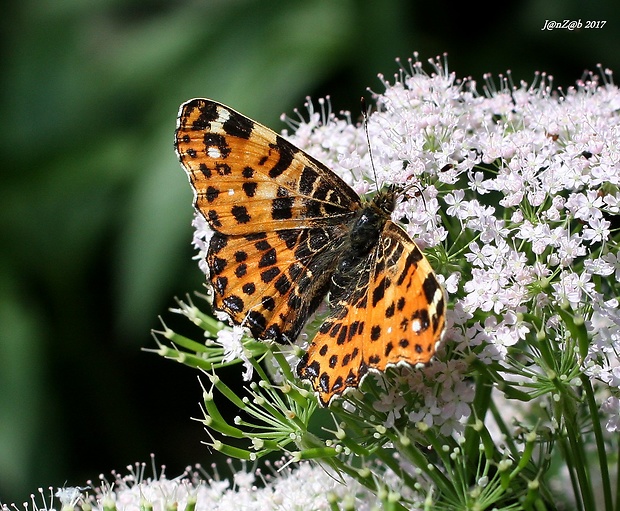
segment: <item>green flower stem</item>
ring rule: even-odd
[[[196,496],[190,496],[187,500],[185,508],[185,511],[195,511],[197,502],[197,500]]]
[[[581,492],[582,504],[586,510],[595,509],[595,500],[593,495],[592,480],[587,461],[583,440],[578,423],[577,398],[572,389],[555,375],[551,379],[560,394],[555,416],[559,419],[563,417],[570,447],[566,455],[567,463],[571,464],[576,474]],[[570,334],[567,340],[565,352],[572,363],[571,365],[575,371],[579,365],[574,361],[572,345],[575,340],[579,348],[579,353],[582,359],[587,355],[587,347],[588,337],[582,317],[574,314],[567,303],[563,303],[557,310]],[[595,417],[599,416],[595,406]],[[578,502],[580,495],[576,495]],[[560,367],[560,370],[568,368]]]
[[[165,357],[172,359],[190,367],[202,369],[206,371],[212,370],[216,367],[223,367],[229,365],[239,363],[236,361],[229,363],[221,363],[221,357],[210,358],[179,351],[173,348],[162,347],[159,352]]]
[[[609,471],[608,460],[600,420],[592,420],[591,423],[595,437],[601,474],[601,482],[603,489],[603,493],[605,505],[605,509],[611,511],[613,507],[611,487],[611,481]],[[592,390],[591,382],[588,377],[582,374],[581,377],[582,387],[584,390],[591,418],[596,419],[599,415],[593,389]]]
[[[259,426],[254,424],[254,428],[268,430],[276,430],[286,424],[288,425],[291,420],[293,420],[298,428],[302,431],[306,429],[305,425],[300,421],[298,417],[289,417],[282,413],[282,410],[271,404],[268,400],[257,394],[254,395],[257,405],[256,407],[253,403],[248,404],[245,410],[248,414],[261,421],[266,425]]]
[[[579,354],[582,360],[585,359],[588,353],[588,348],[589,342],[588,335],[583,317],[574,313],[571,309],[569,303],[564,303],[556,310],[569,330],[572,339],[576,340],[579,348]]]
[[[573,458],[569,456],[571,451],[566,438],[564,435],[560,435],[558,441],[562,455],[562,460],[566,462],[567,469],[571,482],[571,487],[575,495],[576,504],[579,511],[583,511],[583,504],[578,492],[579,484],[577,475],[575,470]]]
[[[210,444],[214,449],[228,457],[235,458],[248,461],[257,459],[257,455],[247,450],[231,446],[220,441],[216,440]]]
[[[492,383],[488,377],[486,372],[482,371],[477,374],[475,395],[472,405],[472,413],[469,419],[468,427],[465,433],[465,443],[463,447],[465,453],[465,457],[473,463],[478,460],[480,455],[479,448],[481,430],[485,430],[483,423],[490,406],[494,404],[491,396],[493,388]],[[486,455],[488,459],[493,459],[495,452],[495,447],[491,438],[487,435],[486,441],[483,441]],[[477,423],[480,423],[480,428]]]
[[[295,381],[296,377],[293,373],[292,369],[290,365],[281,351],[277,349],[272,349],[271,352],[276,360],[284,376],[287,381]]]
[[[189,297],[187,303],[180,301],[179,303],[181,307],[179,311],[191,320],[196,325],[210,334],[211,337],[215,337],[220,330],[225,326],[225,324],[209,314],[204,313],[201,309],[195,306]]]
[[[393,433],[388,432],[388,436],[393,443],[398,446],[399,451],[402,456],[428,476],[439,489],[442,492],[451,493],[453,487],[450,481],[445,474],[438,470],[431,464],[423,453],[410,441],[403,441]]]
[[[242,438],[245,436],[243,431],[228,424],[222,416],[214,402],[212,394],[205,393],[204,401],[205,407],[205,417],[204,421],[205,425],[213,429],[226,436],[237,438]]]
[[[332,461],[336,461],[336,457],[338,454],[338,450],[334,448],[322,446],[323,447],[309,448],[304,448],[303,450],[292,453],[295,460],[316,460],[327,459]],[[338,462],[335,466],[341,470],[343,469]]]
[[[235,394],[217,375],[206,372],[206,374],[210,381],[217,389],[221,393],[235,406],[241,410],[246,409],[246,405],[244,401]]]
[[[565,458],[569,466],[575,471],[580,492],[575,494],[580,506],[588,510],[595,509],[595,502],[591,482],[591,478],[587,469],[588,468],[584,447],[577,422],[577,412],[573,396],[569,396],[560,394],[556,410],[556,417],[564,423],[569,444],[569,448],[565,450]]]
[[[200,353],[204,353],[209,351],[209,348],[203,343],[198,342],[176,333],[172,331],[166,330],[165,334],[166,338],[170,340],[175,346],[179,346],[191,352]]]
[[[536,437],[536,433],[537,432],[533,431],[526,435],[526,439],[525,448],[521,454],[517,459],[518,461],[517,465],[513,471],[510,475],[511,479],[516,477],[520,472],[526,468],[530,461],[533,455],[535,445]]]
[[[472,436],[482,443],[486,459],[497,462],[501,461],[500,454],[495,445],[489,432],[484,423],[480,422],[480,424],[473,427],[478,434]],[[512,459],[518,459],[523,455],[516,446],[512,437],[506,436],[505,444],[508,448]],[[496,420],[496,422],[500,428],[501,431],[508,431],[504,422],[501,418]],[[493,402],[492,404],[493,410],[497,411]],[[466,453],[466,459],[471,459],[467,457],[470,453]],[[477,458],[471,457],[472,462]]]
[[[616,475],[616,489],[615,493],[616,499],[615,511],[620,511],[620,443],[617,449],[616,456],[617,460]]]
[[[352,439],[347,436],[341,440],[342,445],[348,449],[349,451],[357,456],[363,457],[367,457],[371,455],[373,451],[366,448],[361,444]]]
[[[117,511],[117,507],[116,504],[112,498],[106,497],[108,498],[104,498],[102,502],[102,506],[104,511]]]

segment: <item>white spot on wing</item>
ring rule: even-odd
[[[211,158],[216,159],[221,158],[221,153],[218,148],[211,146],[207,148],[207,155]]]
[[[230,118],[230,113],[227,109],[220,107],[218,107],[218,117],[217,122],[223,124]]]
[[[419,333],[421,330],[422,325],[420,320],[416,318],[411,321],[411,328],[414,333]]]

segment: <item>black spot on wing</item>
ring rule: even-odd
[[[261,300],[261,303],[264,308],[269,311],[273,311],[275,308],[275,300],[270,296],[263,296]]]
[[[291,283],[290,281],[285,274],[281,274],[274,284],[274,286],[278,291],[281,295],[285,295],[290,289],[291,287]]]
[[[218,110],[218,105],[212,102],[199,99],[188,101],[184,107],[183,112],[184,116],[189,116],[196,109],[198,109],[200,113],[191,124],[191,130],[200,131],[210,128],[211,123],[219,117]]]
[[[435,296],[435,294],[439,287],[439,285],[434,275],[430,273],[426,278],[424,282],[422,287],[424,292],[425,297],[428,303],[432,303]]]
[[[209,266],[210,270],[213,275],[218,275],[222,273],[227,267],[228,263],[226,259],[214,256],[209,259]]]
[[[271,248],[262,255],[258,265],[259,268],[263,268],[275,265],[277,260],[277,256],[275,248]]]
[[[211,170],[209,169],[205,163],[201,162],[199,165],[199,169],[203,176],[207,178],[211,178],[212,174]]]
[[[236,205],[232,207],[231,212],[236,221],[241,224],[245,224],[250,222],[251,218],[246,207],[244,206]]]
[[[229,175],[233,172],[232,171],[231,167],[227,164],[225,163],[217,162],[215,165],[215,169],[217,173],[223,176]]]
[[[222,226],[222,224],[219,218],[217,211],[213,210],[209,210],[206,215],[206,219],[212,228],[215,229]]]
[[[244,304],[243,300],[239,297],[235,295],[231,295],[224,298],[222,302],[226,308],[234,313],[240,313],[244,308]]]
[[[219,197],[220,191],[219,189],[211,186],[208,186],[205,193],[205,196],[208,202],[211,203]]]
[[[215,148],[219,153],[220,157],[225,159],[230,155],[231,149],[228,145],[226,139],[223,135],[217,133],[207,132],[204,135],[203,140],[205,151],[208,155],[209,148]]]
[[[371,341],[376,341],[380,338],[381,332],[381,326],[377,325],[374,325],[371,329]]]
[[[256,287],[254,283],[250,282],[246,283],[242,286],[242,288],[243,292],[247,295],[252,295],[256,291]]]
[[[231,136],[243,139],[249,139],[254,127],[254,122],[246,117],[229,110],[230,114],[229,118],[223,123],[222,127],[225,133]]]
[[[397,286],[400,286],[404,280],[411,270],[412,266],[417,264],[423,257],[422,253],[417,246],[412,250],[410,251],[407,257],[402,271],[396,283]]]
[[[215,254],[219,253],[220,251],[228,245],[228,237],[217,232],[215,232],[211,238],[209,248],[209,252]]]
[[[257,186],[258,186],[256,182],[245,182],[242,184],[242,188],[245,194],[248,198],[254,197],[256,193]]]
[[[272,204],[272,218],[275,220],[289,219],[293,217],[292,209],[294,202],[294,197],[280,197],[273,199]]]
[[[299,181],[299,193],[306,195],[312,195],[315,183],[319,178],[319,174],[312,168],[305,166],[300,176]]]
[[[279,176],[289,168],[296,154],[299,150],[281,137],[277,135],[275,144],[270,144],[270,147],[278,152],[279,156],[278,162],[269,170],[269,175],[271,178],[275,178]]]
[[[273,266],[260,273],[261,279],[264,283],[268,283],[272,281],[280,272],[279,268],[275,266]]]
[[[254,310],[250,310],[247,315],[246,320],[251,331],[253,335],[258,336],[265,330],[266,324],[266,319],[264,315]]]
[[[235,275],[239,278],[240,278],[244,277],[247,273],[247,264],[243,263],[239,263],[235,269]]]

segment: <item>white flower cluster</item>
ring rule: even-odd
[[[574,312],[584,317],[592,341],[582,369],[591,377],[609,386],[610,396],[620,396],[620,316],[617,299],[620,262],[612,221],[620,212],[620,92],[607,71],[602,73],[602,84],[595,75],[564,92],[552,89],[552,80],[541,74],[534,85],[511,85],[510,77],[502,79],[499,90],[488,80],[479,95],[474,81],[458,81],[438,60],[431,62],[436,72],[428,75],[417,60],[391,83],[384,79],[385,93],[375,95],[377,110],[369,116],[366,127],[352,124],[349,113],[339,117],[330,112],[328,102],[320,101],[320,113],[308,102],[309,120],[288,121],[296,131],[287,138],[326,164],[363,196],[393,182],[403,186],[405,194],[393,215],[423,249],[442,246],[452,266],[436,267],[453,304],[448,314],[448,338],[458,351],[468,353],[473,349],[481,361],[505,363],[508,349],[532,334],[532,324],[524,319],[524,313],[539,314],[544,328],[553,328],[559,321],[552,308],[568,303]],[[609,424],[620,424],[618,400],[610,397],[603,410],[614,415]],[[197,225],[196,245],[204,253],[205,226]],[[466,420],[460,401],[450,408],[459,411],[454,420]],[[429,409],[419,411],[426,418],[433,415]],[[454,396],[470,395],[459,388]]]
[[[351,504],[350,508],[362,511],[380,508],[380,500],[356,481],[344,475],[337,475],[329,472],[323,467],[303,461],[293,469],[287,466],[277,471],[273,466],[269,472],[258,470],[253,472],[242,469],[235,472],[232,481],[227,478],[211,478],[203,471],[196,471],[171,479],[162,476],[153,478],[137,477],[135,473],[125,476],[116,475],[113,486],[102,480],[101,484],[82,488],[72,487],[59,489],[52,497],[45,497],[42,490],[39,501],[33,494],[32,505],[24,508],[36,511],[51,511],[60,508],[53,502],[57,499],[65,511],[83,508],[86,502],[91,510],[139,511],[145,509],[164,511],[169,509],[205,511],[229,511],[234,508],[246,511],[331,510],[330,501]],[[0,511],[21,511],[18,506],[2,505]],[[385,483],[391,482],[394,477],[387,474]],[[408,490],[403,490],[411,496]]]
[[[620,263],[612,222],[620,211],[620,93],[607,70],[601,74],[603,83],[595,76],[564,92],[552,90],[550,78],[539,75],[537,84],[513,86],[507,78],[498,90],[488,81],[484,96],[477,93],[474,81],[459,82],[435,60],[435,74],[426,74],[417,60],[391,84],[384,80],[385,92],[376,96],[377,111],[371,114],[367,122],[372,157],[361,125],[354,130],[349,123],[332,115],[322,119],[312,110],[309,123],[300,125],[290,140],[329,165],[360,193],[393,183],[418,186],[422,193],[407,193],[394,215],[423,248],[442,244],[449,256],[456,251],[457,267],[444,282],[454,308],[449,313],[449,338],[463,351],[481,346],[476,355],[485,362],[504,362],[509,348],[530,335],[531,325],[523,320],[523,313],[546,311],[543,327],[553,327],[558,319],[544,307],[568,303],[574,312],[584,317],[592,342],[583,367],[587,374],[608,385],[616,397],[620,391],[620,315],[617,298]],[[610,397],[603,410],[614,415],[608,429],[620,425],[618,398]]]
[[[411,424],[421,424],[429,428],[436,427],[440,434],[448,436],[455,434],[459,435],[463,433],[464,425],[470,414],[470,404],[474,396],[474,388],[465,376],[467,366],[463,360],[449,360],[445,362],[438,360],[420,370],[412,371],[408,369],[401,371],[396,385],[388,386],[373,405],[374,409],[380,412],[387,412],[387,419],[383,425],[387,428],[393,427],[404,414]],[[416,396],[415,405],[412,410],[411,396]]]

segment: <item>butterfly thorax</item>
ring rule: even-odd
[[[395,207],[395,195],[391,189],[376,194],[372,201],[358,211],[351,225],[349,238],[351,251],[353,256],[365,257],[376,243],[380,235],[382,229]]]
[[[344,246],[332,279],[331,294],[330,300],[335,301],[340,299],[352,280],[357,280],[359,271],[364,271],[366,261],[369,253],[376,245],[384,227],[395,207],[396,195],[392,188],[377,194],[373,200],[358,210],[350,224],[348,237],[344,242]]]

